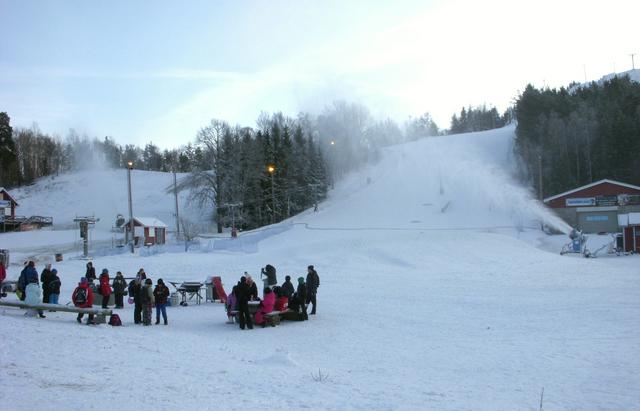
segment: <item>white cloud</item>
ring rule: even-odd
[[[5,78],[23,79],[35,77],[96,79],[95,86],[103,79],[131,81],[132,92],[148,110],[142,110],[122,124],[109,124],[116,116],[101,118],[96,106],[105,112],[124,103],[121,93],[99,103],[84,104],[94,110],[84,114],[85,119],[95,117],[94,130],[120,138],[118,130],[125,130],[137,144],[145,144],[151,135],[155,144],[171,147],[191,141],[199,129],[213,117],[251,126],[261,111],[282,111],[293,116],[300,110],[317,112],[336,99],[355,100],[367,105],[374,113],[391,116],[399,121],[430,111],[440,127],[448,127],[450,116],[463,106],[487,103],[504,109],[527,83],[556,87],[583,80],[585,70],[589,81],[615,70],[630,69],[629,53],[638,51],[640,1],[613,0],[606,3],[540,0],[534,2],[493,0],[479,2],[456,0],[435,3],[398,3],[398,8],[405,7],[406,11],[388,19],[370,18],[365,11],[353,31],[340,27],[341,37],[328,36],[323,46],[318,46],[318,29],[314,28],[313,47],[305,47],[304,30],[297,31],[292,23],[286,26],[292,38],[278,38],[278,59],[250,67],[232,66],[203,56],[199,64],[189,61],[142,69],[128,69],[125,63],[110,71],[61,68],[12,69],[4,63],[0,71]],[[157,95],[147,95],[149,82],[160,85],[170,80],[178,87],[185,85],[183,93],[171,95],[175,88],[157,88]],[[317,24],[330,21],[340,7],[326,7],[326,17],[312,20]],[[203,43],[187,45],[198,53],[216,54]],[[236,53],[270,55],[263,49],[248,49]],[[146,88],[134,89],[137,79],[145,79]],[[270,46],[257,38],[255,48]],[[155,98],[163,104],[144,103]],[[242,45],[251,46],[246,34]],[[64,96],[56,96],[64,104]]]

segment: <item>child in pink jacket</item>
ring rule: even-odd
[[[275,295],[269,287],[264,289],[264,296],[259,308],[255,315],[255,324],[263,325],[265,323],[264,314],[272,312],[274,310],[275,300]]]

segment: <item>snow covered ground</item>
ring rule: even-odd
[[[242,409],[262,407],[281,409],[328,409],[539,410],[541,395],[544,410],[633,410],[640,405],[640,256],[604,256],[594,259],[558,254],[566,236],[548,236],[536,229],[541,219],[565,233],[568,228],[508,178],[513,128],[496,131],[423,140],[387,149],[381,162],[343,180],[316,214],[310,211],[270,229],[244,234],[239,240],[217,239],[190,253],[167,252],[149,256],[125,254],[94,258],[94,266],[131,276],[142,266],[154,280],[202,280],[211,275],[220,275],[228,290],[245,270],[259,278],[259,268],[269,263],[278,267],[278,280],[305,275],[307,264],[314,264],[320,275],[318,314],[306,322],[284,322],[278,327],[242,331],[226,322],[223,306],[218,303],[169,308],[169,326],[135,327],[131,305],[121,311],[124,327],[78,325],[70,313],[47,313],[47,319],[25,318],[18,309],[1,309],[0,377],[4,409]],[[67,303],[86,262],[69,256],[54,266],[60,271],[63,284],[61,303]],[[24,243],[20,240],[0,235],[0,249]],[[19,265],[10,266],[9,278],[18,277]],[[244,247],[228,247],[232,241],[244,241]],[[41,248],[40,233],[29,234]],[[39,270],[48,257],[39,258]]]

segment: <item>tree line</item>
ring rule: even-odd
[[[614,179],[633,184],[640,184],[640,85],[626,77],[616,77],[609,81],[580,86],[573,84],[569,88],[551,89],[538,89],[529,84],[516,102],[516,115],[517,121],[515,149],[523,160],[522,177],[530,180],[533,187],[545,197],[602,179]]]
[[[483,131],[502,127],[509,123],[513,120],[513,108],[507,109],[501,116],[495,107],[487,108],[486,104],[481,106],[462,108],[459,115],[455,114],[452,116],[450,129],[448,134],[454,134]]]
[[[70,130],[64,139],[44,133],[35,125],[30,128],[12,128],[7,113],[0,114],[0,184],[9,187],[30,184],[40,177],[102,165],[113,168],[124,168],[131,161],[136,169],[154,171],[172,171],[189,174],[180,184],[181,188],[190,190],[192,200],[211,208],[213,218],[219,229],[233,224],[248,229],[279,221],[310,207],[327,196],[327,188],[347,173],[379,158],[381,147],[448,133],[439,128],[429,113],[407,120],[401,125],[390,119],[376,120],[364,105],[337,100],[317,115],[301,112],[294,119],[279,113],[261,113],[254,127],[232,126],[223,120],[214,119],[199,131],[195,139],[181,147],[162,150],[151,141],[142,148],[132,144],[120,145],[112,137],[92,138]],[[479,123],[484,120],[486,108],[468,108],[460,118],[465,124],[463,128],[480,129]],[[493,121],[492,126],[499,127],[503,123]],[[452,128],[451,132],[461,132],[462,128]],[[273,166],[271,174],[267,166]]]
[[[137,168],[145,170],[189,172],[191,161],[197,156],[194,147],[190,145],[176,149],[162,151],[152,143],[148,143],[143,149],[131,144],[121,146],[108,136],[101,140],[80,135],[72,129],[64,139],[44,133],[35,125],[30,128],[11,128],[9,116],[3,112],[0,117],[0,184],[9,187],[31,184],[38,178],[88,168],[93,168],[97,165],[114,168],[124,167],[131,160]]]

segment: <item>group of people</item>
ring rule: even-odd
[[[110,296],[114,294],[115,309],[124,308],[124,297],[129,295],[129,303],[134,304],[134,324],[152,325],[153,308],[156,308],[156,320],[155,324],[159,324],[161,314],[164,325],[168,325],[166,307],[168,303],[170,292],[162,279],[158,279],[155,288],[152,280],[148,278],[146,273],[142,267],[137,273],[135,278],[128,283],[119,270],[110,285],[108,269],[103,269],[98,279],[100,284],[94,289],[102,295],[102,308],[108,308]],[[87,288],[92,293],[91,282],[96,279],[95,269],[90,261],[88,262],[86,274],[81,280],[76,290]],[[79,302],[73,300],[75,305],[81,307],[85,304],[89,306],[93,303],[91,295],[90,301],[85,301],[82,297]],[[82,315],[78,315],[78,322],[81,322]],[[93,320],[90,315],[89,324]]]
[[[114,294],[114,304],[116,309],[120,309],[124,307],[124,298],[127,294],[127,283],[121,271],[118,271],[111,283],[108,269],[103,269],[99,277],[96,277],[96,272],[91,261],[89,261],[86,266],[86,272],[84,277],[91,289],[102,296],[102,308],[108,308],[111,295]],[[141,268],[138,272],[139,276],[141,272],[145,271]],[[93,285],[96,279],[98,280],[98,285]]]
[[[288,274],[283,284],[278,287],[275,267],[268,265],[261,272],[266,276],[262,300],[258,296],[257,287],[251,276],[246,273],[233,288],[227,299],[227,313],[229,322],[233,324],[236,314],[240,329],[253,329],[253,323],[264,326],[266,322],[266,314],[276,311],[282,311],[289,310],[297,313],[301,320],[308,320],[307,305],[312,304],[311,315],[315,315],[317,304],[316,295],[320,283],[319,276],[312,264],[307,267],[306,283],[304,277],[299,277],[297,286],[295,289]],[[259,306],[253,317],[249,310],[249,301],[259,301]]]
[[[254,324],[265,326],[267,314],[275,310],[280,311],[290,310],[298,314],[301,320],[308,320],[307,305],[312,304],[310,315],[316,314],[317,303],[316,296],[320,282],[318,274],[312,265],[308,266],[306,279],[299,276],[297,287],[291,282],[291,277],[287,275],[282,285],[278,286],[275,267],[268,265],[261,271],[265,277],[262,300],[258,294],[258,288],[252,277],[245,272],[233,289],[226,302],[227,313],[231,322],[236,314],[241,329],[252,329]],[[91,261],[86,264],[86,272],[72,293],[72,303],[79,308],[92,308],[96,292],[102,296],[102,308],[108,308],[111,295],[114,294],[115,309],[124,308],[124,297],[129,295],[129,303],[134,305],[134,324],[151,325],[154,306],[156,311],[156,319],[155,324],[159,324],[161,315],[164,325],[168,325],[167,308],[170,292],[162,279],[158,279],[155,288],[142,267],[128,284],[120,270],[111,281],[108,269],[104,268],[98,277]],[[18,279],[17,296],[32,306],[41,303],[58,304],[61,284],[57,269],[47,263],[39,276],[34,261],[27,261]],[[253,317],[249,311],[249,301],[259,301],[259,306]],[[5,267],[0,264],[0,284],[6,275]],[[88,314],[87,324],[95,324],[94,315]],[[82,323],[83,313],[78,313],[77,322]],[[38,317],[46,318],[42,310],[37,310]]]
[[[52,269],[51,264],[47,264],[39,276],[34,261],[29,261],[25,263],[18,280],[16,292],[20,300],[32,305],[40,304],[42,298],[43,303],[58,304],[60,292],[61,282],[56,269]],[[37,310],[37,314],[41,319],[46,317],[42,310]],[[31,312],[26,313],[31,315]],[[40,287],[42,284],[42,291]]]
[[[91,261],[86,264],[86,272],[72,293],[72,303],[79,308],[93,308],[95,293],[102,296],[101,307],[105,309],[109,307],[109,301],[113,293],[116,310],[124,307],[124,297],[129,294],[131,303],[135,304],[134,313],[134,323],[139,324],[150,325],[154,306],[156,310],[156,324],[159,324],[161,314],[165,325],[169,324],[166,309],[170,293],[162,279],[158,279],[155,288],[142,267],[134,279],[129,284],[119,270],[111,282],[108,269],[103,269],[98,277]],[[46,264],[39,277],[34,261],[26,261],[17,283],[17,294],[20,300],[32,305],[37,305],[41,303],[58,304],[61,286],[61,282],[57,269],[52,268],[51,264]],[[0,273],[0,284],[4,279],[6,273],[3,264]],[[93,314],[89,314],[87,324],[95,324]],[[36,310],[37,315],[42,318],[46,318],[42,310]],[[77,317],[78,324],[82,322],[83,313],[79,313]],[[98,279],[98,284],[93,283]]]
[[[160,323],[160,316],[162,315],[164,325],[168,325],[167,313],[166,308],[170,294],[169,290],[162,279],[158,279],[155,288],[153,288],[153,281],[149,278],[147,278],[145,272],[139,272],[135,279],[131,281],[128,288],[128,292],[130,296],[130,300],[134,305],[134,324],[151,325],[153,307],[155,306],[156,310],[156,325]]]

